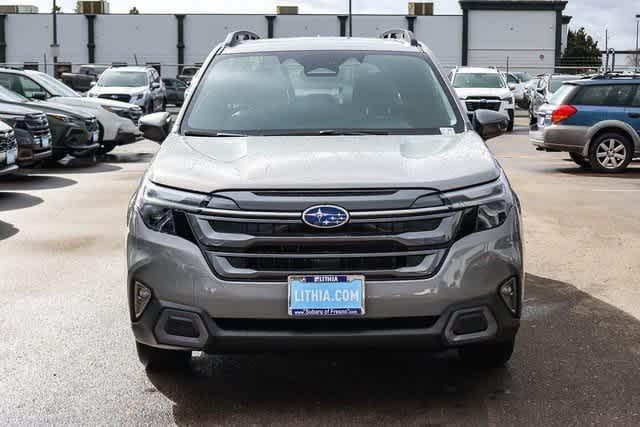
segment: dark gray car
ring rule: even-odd
[[[186,362],[194,349],[211,353],[278,349],[385,348],[459,349],[464,359],[493,365],[505,363],[512,354],[522,306],[524,273],[519,205],[506,177],[482,139],[500,135],[509,123],[506,114],[480,109],[474,111],[475,130],[430,51],[408,31],[394,30],[377,39],[343,38],[295,38],[264,40],[249,32],[234,32],[212,52],[195,81],[174,126],[166,113],[151,114],[140,121],[145,136],[163,143],[133,199],[128,216],[127,261],[130,314],[140,360],[152,367]]]

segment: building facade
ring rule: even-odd
[[[57,14],[57,34],[59,48],[55,51],[58,62],[71,64],[73,68],[86,63],[110,64],[116,62],[132,64],[159,63],[164,77],[176,76],[181,65],[203,62],[209,52],[229,32],[240,29],[252,31],[263,37],[324,36],[346,36],[348,32],[348,15],[310,15],[292,14],[270,15],[240,14],[139,14]],[[491,66],[536,72],[552,71],[562,50],[562,40],[567,28],[561,12],[567,2],[554,0],[461,0],[463,15],[353,15],[353,36],[376,37],[389,28],[406,28],[414,31],[416,37],[427,44],[445,68],[452,68],[458,65]],[[49,14],[0,14],[0,64],[16,67],[37,63],[41,71],[52,72],[53,15]]]

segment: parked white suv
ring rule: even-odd
[[[515,99],[502,73],[494,68],[458,67],[450,73],[451,82],[459,98],[470,116],[478,109],[485,109],[502,112],[509,115],[509,120],[508,131],[512,131],[514,126],[515,108]]]
[[[88,93],[88,97],[96,97],[109,99],[134,104],[140,106],[146,114],[165,110],[166,106],[166,89],[161,79],[159,74],[153,67],[139,66],[128,66],[124,67],[112,67],[108,69],[101,75],[99,80],[93,86]]]

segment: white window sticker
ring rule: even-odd
[[[444,136],[451,136],[455,135],[455,130],[452,128],[440,128],[441,134]]]

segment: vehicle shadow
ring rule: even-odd
[[[0,241],[7,239],[15,235],[19,232],[19,229],[18,229],[12,224],[1,221],[0,222]]]
[[[75,184],[78,182],[71,179],[48,175],[32,174],[25,174],[19,173],[10,175],[0,178],[0,189],[5,190],[38,190],[55,189],[67,187]]]
[[[157,389],[173,402],[173,418],[177,425],[209,424],[224,425],[274,424],[279,425],[496,425],[640,425],[640,321],[568,284],[529,275],[527,282],[527,307],[514,356],[506,367],[489,371],[475,370],[461,364],[454,352],[433,355],[402,352],[318,353],[278,355],[206,356],[194,358],[189,372],[161,374],[148,370],[147,375]]]
[[[29,174],[50,173],[77,174],[87,174],[111,172],[121,170],[122,168],[118,166],[99,162],[97,163],[87,158],[69,158],[56,162],[49,163],[44,167],[37,169],[27,170]]]
[[[13,192],[0,192],[0,212],[27,208],[35,206],[43,202],[42,198],[30,195],[25,193]]]
[[[132,153],[125,152],[121,153],[110,153],[102,156],[101,160],[107,163],[115,164],[142,163],[146,163],[150,162],[153,158],[154,154],[145,152],[139,153]]]
[[[610,178],[631,179],[640,179],[640,165],[631,163],[627,169],[617,173],[600,173],[579,167],[573,163],[569,158],[564,160],[574,166],[563,168],[555,168],[555,171],[569,175],[591,177]]]

